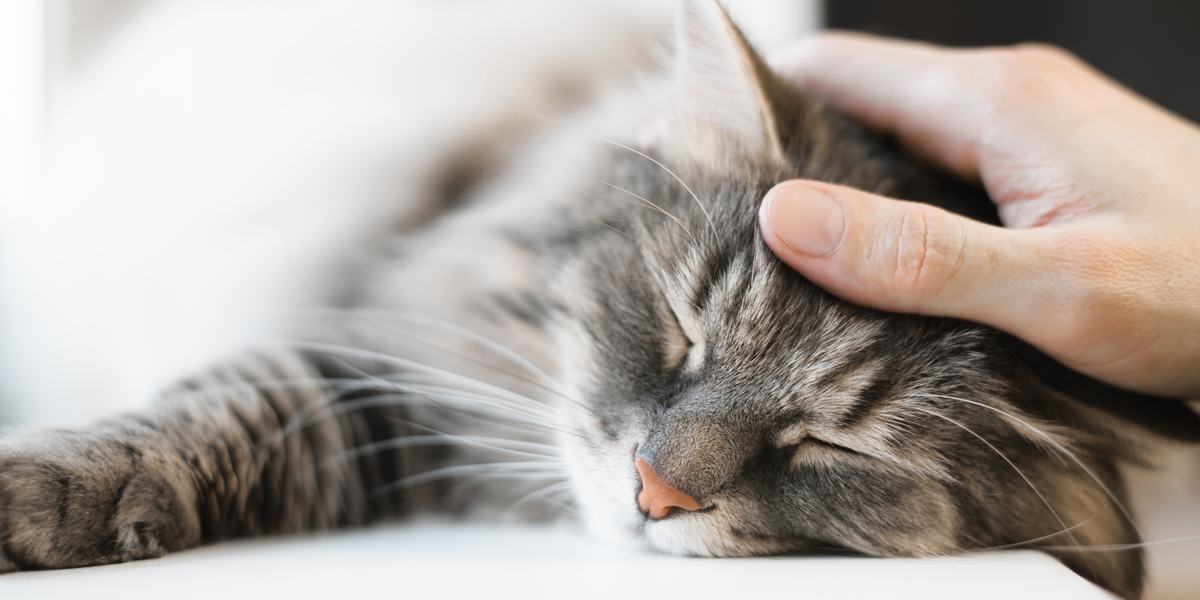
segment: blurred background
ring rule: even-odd
[[[958,46],[1001,45],[1028,42],[1047,42],[1067,48],[1112,77],[1167,108],[1194,121],[1200,121],[1200,79],[1196,76],[1195,57],[1200,56],[1200,36],[1195,35],[1200,24],[1200,3],[1169,0],[1130,2],[1118,0],[1056,0],[1052,2],[1029,0],[958,2],[951,0],[837,0],[823,3],[824,23],[830,27],[856,30]]]
[[[326,275],[321,259],[373,225],[382,203],[396,201],[454,145],[478,130],[504,126],[512,107],[549,114],[567,108],[563,88],[597,90],[653,63],[650,43],[668,33],[672,3],[631,0],[559,0],[354,2],[255,0],[5,0],[0,3],[0,422],[18,426],[71,425],[140,404],[163,382],[234,345],[234,338],[271,330],[262,310],[284,305]],[[873,0],[729,0],[729,9],[754,43],[767,53],[821,27],[853,29],[955,45],[1049,42],[1068,48],[1123,83],[1184,116],[1200,121],[1200,79],[1193,64],[1200,52],[1200,2]],[[1133,474],[1135,487],[1145,491],[1146,537],[1154,541],[1200,534],[1200,469],[1191,449],[1169,457],[1171,476]],[[1200,588],[1200,542],[1154,545],[1151,598],[1194,597]]]

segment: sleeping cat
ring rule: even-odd
[[[1139,550],[1101,551],[1139,541],[1115,464],[1138,459],[1137,442],[1148,432],[1194,438],[1200,421],[1176,403],[1132,396],[1074,375],[1014,339],[971,323],[865,311],[823,293],[774,258],[755,231],[758,202],[771,184],[802,176],[929,202],[991,220],[981,193],[922,170],[888,146],[777,79],[714,2],[688,1],[681,10],[676,65],[661,106],[626,99],[610,112],[642,108],[655,115],[613,139],[593,136],[587,122],[554,125],[550,138],[482,180],[419,226],[378,241],[373,256],[347,267],[345,300],[334,310],[315,312],[293,339],[272,343],[180,383],[144,412],[116,418],[82,431],[51,431],[0,442],[0,571],[77,566],[135,560],[232,537],[333,528],[428,512],[578,516],[591,530],[675,554],[737,556],[834,549],[876,556],[927,556],[1003,547],[1042,547],[1082,574],[1125,596],[1137,596],[1144,576]]]

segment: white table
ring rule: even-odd
[[[73,570],[23,573],[0,576],[0,596],[6,600],[22,598],[154,599],[307,598],[338,600],[373,597],[418,599],[485,598],[602,598],[620,600],[659,598],[739,600],[751,598],[837,599],[842,598],[1021,598],[1112,599],[1109,595],[1047,556],[1031,551],[1000,552],[940,559],[875,559],[848,557],[785,557],[742,559],[703,559],[662,556],[600,542],[570,530],[430,523],[387,527],[339,534],[231,543],[181,553],[157,560]]]

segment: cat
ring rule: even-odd
[[[624,135],[596,137],[586,115],[577,123],[553,123],[549,139],[486,173],[419,225],[376,241],[372,257],[346,268],[347,291],[337,309],[313,312],[293,339],[265,345],[172,386],[150,408],[79,430],[57,430],[0,440],[0,571],[82,566],[142,559],[228,538],[344,527],[429,512],[546,518],[569,513],[599,535],[635,541],[661,551],[700,556],[741,556],[830,549],[876,556],[932,556],[1007,546],[1041,548],[1123,597],[1137,596],[1144,576],[1140,550],[1093,551],[1139,541],[1116,467],[1157,435],[1195,441],[1200,419],[1181,405],[1115,390],[1068,371],[1015,339],[972,323],[868,311],[829,296],[777,261],[758,237],[756,214],[761,197],[777,181],[804,176],[932,203],[994,222],[982,192],[928,170],[776,77],[715,2],[690,0],[681,3],[674,70],[653,92],[666,98]],[[639,101],[625,99],[607,110],[630,111]]]

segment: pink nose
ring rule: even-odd
[[[661,519],[667,517],[676,509],[681,509],[687,511],[694,511],[700,509],[701,505],[691,496],[663,480],[645,460],[638,457],[635,461],[635,468],[639,475],[642,485],[642,489],[637,496],[638,505],[641,511],[653,519]]]

